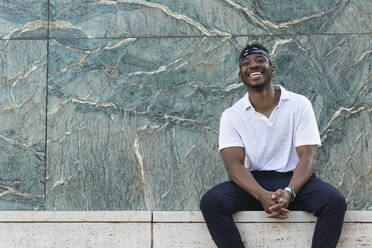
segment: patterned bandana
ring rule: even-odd
[[[239,60],[239,64],[249,55],[254,54],[258,54],[262,55],[266,57],[270,63],[271,65],[272,63],[270,57],[270,55],[265,51],[259,48],[253,47],[251,48],[250,48],[244,51],[244,53],[240,56]]]

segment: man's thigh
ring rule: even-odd
[[[326,204],[331,201],[339,199],[344,199],[344,197],[335,187],[330,184],[323,181],[314,176],[313,175],[303,187],[297,195],[295,200],[290,204],[289,208],[292,210],[298,210],[307,211],[312,213],[316,216],[319,209]]]
[[[228,181],[217,185],[208,191],[205,195],[208,199],[215,204],[217,204],[222,207],[229,212],[234,213],[240,211],[249,210],[253,211],[254,210],[264,210],[260,202],[232,181]]]

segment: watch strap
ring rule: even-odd
[[[293,201],[295,199],[296,195],[294,191],[291,187],[285,187],[285,189],[283,189],[291,193],[292,197],[291,201]]]

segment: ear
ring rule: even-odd
[[[275,74],[275,66],[271,66],[272,75],[273,74]]]
[[[242,81],[241,76],[241,72],[240,69],[238,75],[240,80]]]

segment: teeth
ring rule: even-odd
[[[263,74],[260,72],[253,72],[255,73],[251,73],[250,76],[261,75]]]

